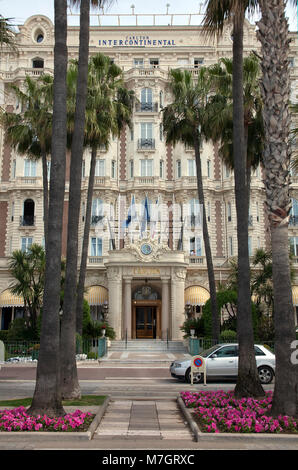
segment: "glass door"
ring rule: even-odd
[[[152,339],[156,338],[156,307],[146,306],[142,307],[136,307],[136,338],[138,339],[145,338]]]

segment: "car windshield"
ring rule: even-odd
[[[199,353],[200,356],[205,357],[206,357],[212,353],[219,348],[220,345],[215,345],[210,348],[203,351]]]

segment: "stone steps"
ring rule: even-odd
[[[109,351],[128,351],[151,352],[176,352],[187,353],[188,351],[182,341],[174,341],[152,340],[131,340],[127,341],[121,340],[116,341],[111,341],[111,345],[109,347]]]

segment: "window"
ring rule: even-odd
[[[207,207],[207,219],[209,223],[211,219],[211,204],[208,200]]]
[[[129,163],[130,173],[130,178],[133,178],[134,176],[134,161],[132,160],[131,159]]]
[[[154,149],[155,145],[155,143],[153,137],[153,123],[151,122],[144,122],[140,124],[141,138],[139,143],[139,147],[142,149]]]
[[[91,219],[91,224],[93,224],[93,225],[99,222],[103,217],[103,203],[101,199],[97,198],[96,198],[92,200]]]
[[[102,256],[102,240],[101,238],[91,237],[91,256]]]
[[[164,161],[162,160],[160,160],[160,178],[164,178]]]
[[[259,204],[260,203],[256,202],[256,221],[259,222]]]
[[[11,220],[13,223],[14,219],[14,209],[15,205],[13,201],[12,203],[11,208]]]
[[[190,221],[190,225],[191,227],[195,226],[199,226],[201,223],[201,207],[198,199],[191,199],[189,202],[189,209]]]
[[[36,161],[31,160],[27,159],[25,159],[24,164],[24,176],[27,177],[35,177],[36,175]]]
[[[44,68],[44,60],[40,58],[34,58],[32,61],[32,68]]]
[[[135,58],[134,61],[134,67],[141,68],[143,68],[144,64],[144,62],[143,58]]]
[[[190,255],[197,256],[202,256],[202,238],[200,237],[191,237],[190,240]]]
[[[229,201],[227,204],[227,217],[229,223],[232,219],[232,211],[231,204]]]
[[[82,178],[86,177],[85,176],[85,160],[82,160]]]
[[[14,159],[12,163],[12,179],[15,179],[16,177],[16,160]]]
[[[24,201],[23,208],[23,216],[21,219],[21,225],[24,226],[34,226],[34,222],[35,204],[33,200],[31,199],[27,199]]]
[[[194,159],[189,159],[188,162],[188,176],[196,176],[196,163]]]
[[[207,177],[210,178],[211,176],[211,161],[209,160],[207,160]]]
[[[114,160],[112,160],[111,165],[111,178],[114,179],[116,178],[116,161]]]
[[[163,108],[164,104],[164,94],[162,90],[161,90],[159,94],[160,104],[160,108]]]
[[[230,236],[229,239],[229,255],[232,256],[233,256],[233,237]]]
[[[297,256],[298,256],[298,237],[290,237],[290,251],[292,255]]]
[[[144,159],[146,160],[141,160],[141,176],[153,176],[153,160],[151,159]]]
[[[152,89],[150,88],[143,88],[141,91],[141,110],[144,111],[152,111],[153,109],[153,96]]]
[[[155,68],[157,68],[159,65],[159,59],[157,58],[151,58],[150,60],[149,58],[150,67]]]
[[[298,200],[292,198],[292,208],[291,208],[289,224],[292,225],[298,225]]]
[[[177,177],[177,178],[181,178],[181,162],[179,159],[176,163]]]
[[[264,356],[266,355],[259,347],[255,346],[254,345],[255,355],[256,356]]]
[[[220,349],[214,352],[214,356],[219,357],[238,357],[238,347],[236,346],[225,346]],[[213,356],[212,354],[211,358]]]
[[[21,251],[23,252],[27,252],[29,248],[30,248],[33,242],[33,238],[31,237],[22,237],[21,240]]]
[[[202,58],[194,58],[194,68],[200,68],[198,67],[204,63],[204,59]]]
[[[230,175],[230,168],[226,165],[224,165],[225,169],[225,176],[227,179]]]
[[[51,161],[49,160],[47,160],[47,178],[49,182],[50,180],[50,175],[51,165]]]
[[[130,138],[132,142],[134,139],[134,127],[132,126],[130,130]]]
[[[160,137],[160,141],[163,141],[163,125],[164,124],[160,123],[159,128]]]
[[[101,177],[105,176],[105,160],[103,159],[97,159],[96,163],[95,172],[95,176],[97,177]]]

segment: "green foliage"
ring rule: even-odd
[[[4,342],[7,341],[8,330],[0,330],[0,340]]]
[[[236,331],[230,330],[227,329],[227,330],[222,331],[220,335],[220,341],[225,342],[236,342],[237,340],[237,335]]]
[[[13,341],[20,341],[24,340],[27,341],[39,339],[38,338],[37,330],[32,328],[24,318],[16,318],[10,325],[8,330],[7,333],[7,340],[8,342]]]
[[[191,336],[190,330],[195,328],[195,336],[198,337],[204,336],[204,323],[202,318],[191,318],[186,320],[180,328],[185,334],[184,333],[184,338]]]
[[[228,322],[221,326],[222,332],[226,329],[232,329],[227,327],[234,325],[236,331],[237,318],[236,314],[237,308],[237,293],[233,290],[222,290],[217,292],[218,315],[220,315],[221,309],[225,308],[230,317]],[[202,320],[203,318],[205,337],[210,338],[212,337],[212,323],[211,306],[211,302],[209,298],[203,308],[203,313]],[[252,301],[252,313],[253,329],[256,338],[257,336],[257,331],[258,317],[256,307]]]

